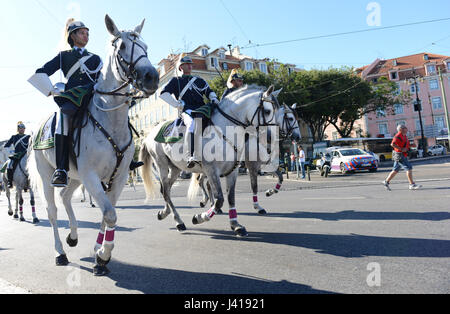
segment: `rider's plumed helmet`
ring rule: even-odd
[[[20,129],[25,129],[26,128],[24,123],[21,121],[20,120],[17,124],[17,128]]]
[[[80,29],[85,29],[89,30],[89,28],[85,26],[85,24],[84,23],[79,21],[75,21],[72,19],[70,19],[67,23],[67,30],[66,28],[67,36],[67,40],[70,46],[73,47],[74,45],[73,41],[71,38],[71,34],[76,31]]]

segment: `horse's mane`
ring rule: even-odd
[[[255,84],[250,84],[252,85],[245,85],[242,87],[232,92],[228,95],[222,100],[221,105],[226,106],[235,103],[236,100],[246,95],[257,92],[261,92],[261,93],[265,91],[265,88]]]

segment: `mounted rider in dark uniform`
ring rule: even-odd
[[[210,119],[211,113],[211,104],[205,104],[204,97],[210,100],[212,104],[218,105],[219,101],[216,94],[212,91],[208,84],[204,79],[191,75],[193,67],[193,62],[190,56],[182,56],[176,69],[183,72],[182,77],[175,77],[171,79],[161,92],[160,98],[173,107],[179,110],[187,129],[184,145],[188,152],[188,158],[187,167],[192,169],[199,160],[195,155],[195,135],[200,136],[201,132],[200,125],[195,122],[195,118]]]
[[[222,99],[224,98],[231,93],[240,88],[243,86],[244,82],[243,76],[239,74],[236,70],[232,70],[232,71],[227,82],[227,88],[223,94],[221,98]]]
[[[12,136],[9,140],[4,146],[4,148],[14,147],[14,155],[9,156],[10,160],[7,170],[6,170],[8,182],[8,188],[13,188],[13,180],[14,172],[18,164],[22,158],[27,152],[30,136],[25,134],[25,126],[22,122],[18,122],[18,134]]]
[[[69,19],[66,25],[66,31],[67,41],[72,49],[60,52],[56,57],[37,70],[35,75],[28,81],[46,96],[53,95],[55,101],[60,108],[60,112],[57,117],[55,140],[56,164],[57,168],[53,175],[52,181],[52,185],[56,187],[63,187],[67,186],[69,166],[69,158],[71,141],[69,135],[70,124],[73,117],[77,113],[85,95],[91,94],[96,83],[100,75],[103,64],[101,58],[97,55],[88,52],[85,48],[89,41],[89,29],[82,22]],[[57,84],[54,88],[49,78],[52,74],[61,69],[67,81],[62,91],[61,85]],[[135,168],[142,165],[133,163],[129,166]]]

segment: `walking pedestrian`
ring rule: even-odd
[[[408,128],[404,125],[399,125],[397,129],[398,132],[395,136],[391,144],[394,150],[392,160],[393,158],[394,164],[393,169],[385,181],[383,181],[383,184],[388,191],[391,191],[390,187],[390,183],[402,168],[406,171],[407,176],[409,183],[409,190],[419,190],[422,186],[415,183],[412,172],[413,168],[411,164],[408,160],[408,153],[410,149],[410,145],[409,140],[407,136]]]
[[[298,151],[299,149],[299,162],[302,173],[302,179],[305,179],[306,176],[305,169],[306,156],[304,151],[302,147],[303,146],[299,146]]]

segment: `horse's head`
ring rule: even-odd
[[[298,116],[296,111],[297,103],[290,107],[285,104],[282,105],[276,113],[276,119],[277,123],[280,128],[280,132],[283,137],[290,138],[293,140],[297,141],[301,140],[301,135],[299,126],[298,121]]]
[[[276,98],[281,90],[279,91],[274,91],[274,87],[270,86],[266,91],[261,92],[261,91],[252,93],[246,96],[241,99],[242,103],[246,103],[249,109],[246,114],[246,118],[248,125],[251,125],[255,127],[267,126],[276,124],[275,117],[275,113],[277,104],[277,100]]]
[[[159,82],[159,75],[157,71],[152,65],[147,54],[147,46],[143,41],[140,35],[144,25],[145,20],[132,31],[119,31],[113,20],[106,14],[105,21],[106,27],[111,35],[114,36],[112,43],[114,49],[110,57],[112,69],[117,80],[125,83],[127,82],[144,93],[147,97],[154,94],[158,88]]]

